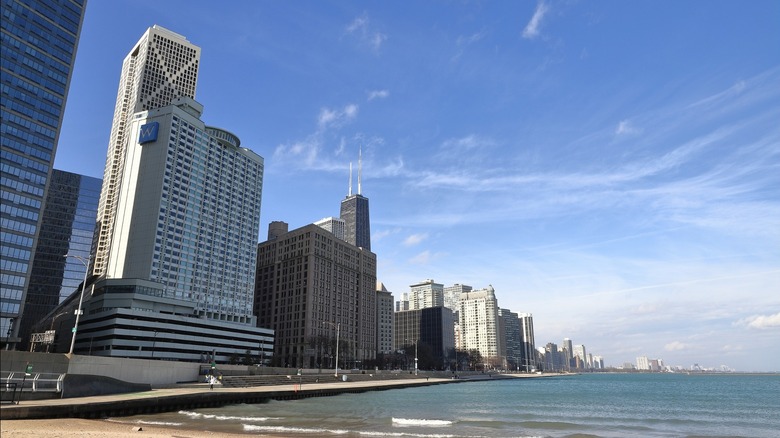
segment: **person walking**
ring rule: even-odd
[[[209,378],[210,389],[213,390],[215,378],[212,374]]]

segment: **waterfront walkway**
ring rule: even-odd
[[[0,405],[0,420],[59,418],[99,418],[164,412],[186,409],[213,407],[241,403],[262,403],[271,400],[288,400],[312,397],[332,396],[344,393],[353,393],[469,381],[438,378],[418,378],[383,380],[312,383],[298,384],[293,377],[288,384],[237,388],[230,388],[217,384],[211,390],[208,383],[184,385],[142,392],[62,399],[23,400],[18,404]]]
[[[209,383],[187,384],[141,392],[61,399],[22,400],[19,404],[0,405],[0,420],[74,418],[93,419],[165,412],[181,410],[214,407],[243,403],[253,404],[266,402],[270,400],[290,400],[313,397],[323,397],[343,394],[453,383],[459,383],[508,378],[529,378],[561,376],[557,374],[475,374],[458,379],[436,377],[410,376],[406,378],[398,376],[391,379],[380,379],[315,382],[310,384],[291,375],[285,384],[244,387],[227,387],[217,383],[211,390]]]

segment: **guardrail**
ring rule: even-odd
[[[19,372],[11,372],[5,371],[0,374],[0,399],[4,402],[18,403],[21,398],[23,392],[46,392],[61,393],[62,391],[65,374],[49,373],[32,373],[28,374],[23,371]],[[11,397],[8,401],[7,393],[11,393]]]

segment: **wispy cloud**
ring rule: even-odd
[[[539,1],[532,17],[528,23],[525,27],[522,33],[523,38],[530,39],[535,39],[539,35],[542,22],[549,9],[548,5],[543,1]]]
[[[350,35],[355,36],[362,45],[366,46],[376,53],[378,52],[383,44],[387,39],[387,35],[376,30],[371,27],[370,20],[367,13],[364,12],[363,14],[355,18],[346,28],[346,33]]]
[[[448,153],[461,153],[492,146],[496,143],[492,140],[475,134],[471,134],[465,137],[449,139],[443,142],[440,148]]]
[[[320,170],[340,170],[344,168],[344,163],[338,162],[331,159],[323,159],[323,149],[327,143],[326,139],[328,135],[356,119],[359,111],[359,105],[351,103],[336,109],[325,107],[321,108],[316,121],[316,130],[301,140],[280,144],[274,150],[273,158],[278,161],[294,163],[296,167]],[[346,146],[346,139],[337,137],[337,144],[332,155],[337,156],[342,154]]]
[[[322,130],[332,127],[340,127],[356,118],[359,107],[355,104],[348,104],[341,109],[322,108],[318,117],[318,127]]]
[[[409,263],[413,265],[428,265],[441,258],[446,256],[447,254],[443,252],[431,252],[430,250],[426,250],[409,259]]]
[[[473,44],[483,39],[487,34],[486,30],[482,30],[482,31],[474,33],[473,34],[464,36],[464,35],[459,36],[456,41],[456,44],[460,46]]]
[[[762,330],[765,329],[776,328],[780,328],[780,311],[779,313],[768,315],[757,315],[745,318],[737,322],[737,325],[744,326],[749,328]]]
[[[684,350],[690,348],[690,345],[683,343],[679,341],[674,341],[670,343],[669,343],[664,346],[664,350],[669,351],[679,351]]]
[[[428,234],[424,233],[419,233],[421,234],[415,234],[408,236],[405,240],[404,238],[403,245],[406,246],[415,246],[419,244],[428,238]]]
[[[624,135],[640,133],[641,131],[640,129],[634,126],[631,122],[627,120],[620,121],[615,131],[615,135]]]
[[[371,101],[375,99],[383,99],[387,98],[390,94],[389,90],[384,89],[382,90],[373,90],[368,92],[368,96],[366,100]]]

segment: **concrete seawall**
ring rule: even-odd
[[[469,380],[429,379],[409,379],[390,381],[350,382],[313,384],[298,386],[293,384],[253,388],[225,388],[218,386],[212,391],[207,384],[176,388],[169,388],[137,393],[67,399],[37,400],[23,400],[19,405],[5,405],[0,408],[0,420],[62,418],[87,418],[91,419],[167,412],[185,409],[194,409],[244,403],[253,404],[262,403],[272,400],[290,400],[313,397],[325,397],[348,393],[356,393],[460,382],[465,382]]]

